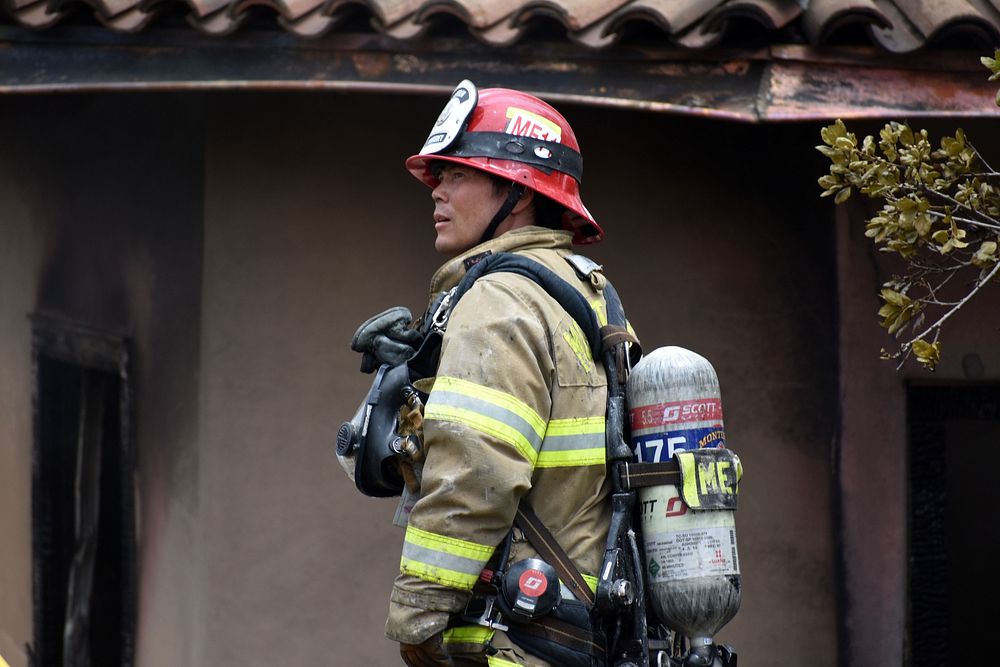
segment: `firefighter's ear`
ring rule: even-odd
[[[520,213],[532,205],[535,192],[532,190],[526,188],[524,192],[512,210],[512,214]]]

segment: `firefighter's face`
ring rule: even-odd
[[[441,183],[431,192],[435,205],[434,214],[436,237],[435,248],[439,253],[452,257],[462,253],[478,243],[487,226],[506,198],[504,194],[495,192],[492,179],[483,172],[460,165],[445,164],[438,174]]]

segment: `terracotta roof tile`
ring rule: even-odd
[[[645,22],[663,31],[663,41],[698,50],[725,44],[737,24],[759,25],[763,35],[773,35],[784,42],[792,35],[801,34],[813,45],[822,45],[844,34],[857,41],[858,35],[888,52],[907,52],[967,38],[976,46],[1000,44],[1000,0],[83,0],[103,24],[116,31],[133,32],[152,24],[161,7],[183,4],[189,8],[188,23],[204,33],[220,35],[234,31],[244,22],[251,7],[268,7],[280,27],[301,37],[315,37],[336,28],[343,17],[360,7],[371,13],[373,29],[404,41],[418,37],[447,14],[458,18],[477,38],[490,45],[500,46],[518,42],[535,19],[546,16],[565,26],[568,39],[589,49],[605,48],[631,34],[628,27]],[[80,5],[82,0],[3,0],[1,12],[30,28],[46,28]],[[797,30],[783,31],[787,26],[795,26]]]
[[[234,15],[239,15],[252,6],[260,6],[267,7],[278,13],[279,17],[290,21],[294,21],[322,7],[326,0],[235,0],[228,10]]]
[[[896,3],[902,10],[904,6],[908,18],[923,35],[929,38],[933,35],[954,25],[966,22],[971,23],[990,22],[967,0],[910,0],[906,3]]]
[[[215,13],[227,7],[231,4],[231,0],[186,0],[186,2],[193,10],[196,16],[201,17],[205,17]]]
[[[859,25],[865,27],[873,26],[881,28],[888,28],[892,26],[886,15],[873,0],[812,0],[802,19],[802,26],[811,43],[818,44],[826,42],[838,31],[848,26]]]
[[[368,5],[385,25],[391,25],[397,23],[414,14],[426,3],[426,0],[363,0],[363,4]]]
[[[967,37],[982,45],[1000,44],[1000,13],[982,0],[896,0],[891,3],[883,0],[879,4],[889,21],[889,26],[882,28],[871,28],[870,33],[874,41],[886,50],[900,53],[913,51],[945,38],[960,35]]]
[[[123,11],[119,12],[111,16],[106,17],[99,13],[97,15],[99,19],[103,24],[116,31],[130,33],[139,31],[155,18],[156,11],[146,11],[138,7],[133,7]]]
[[[299,36],[308,38],[317,37],[329,31],[340,22],[341,17],[336,15],[331,16],[327,12],[326,3],[322,3],[311,11],[294,19],[288,19],[279,16],[278,22],[285,29]]]
[[[654,23],[669,34],[681,33],[697,22],[726,0],[637,0],[619,9],[610,19],[609,29],[618,31],[625,22],[632,20],[644,20]]]
[[[586,46],[595,47],[606,45],[600,43],[602,38],[599,34],[596,39],[588,41],[587,35],[595,25],[604,26],[603,20],[614,13],[621,5],[629,5],[633,0],[611,0],[600,4],[588,0],[519,0],[507,7],[512,10],[500,20],[483,27],[470,26],[474,35],[490,45],[505,46],[517,42],[532,19],[545,16],[555,19],[565,27],[570,38]]]
[[[19,7],[11,10],[11,15],[19,22],[26,26],[39,29],[48,27],[55,24],[62,16],[62,12],[56,11],[51,11],[44,2],[26,2]]]

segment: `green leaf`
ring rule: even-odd
[[[914,225],[917,232],[921,237],[926,237],[932,227],[933,219],[928,215],[919,215],[914,221]]]
[[[839,185],[839,180],[834,176],[828,174],[823,176],[819,178],[817,182],[819,186],[825,189],[836,187]]]
[[[887,288],[883,288],[881,291],[881,298],[888,303],[901,307],[902,307],[909,303],[910,299],[904,295],[894,290]]]
[[[975,253],[971,259],[972,264],[978,267],[985,269],[991,267],[997,260],[996,253],[998,245],[996,241],[984,241],[980,246],[979,250]]]
[[[852,189],[851,187],[845,187],[840,190],[836,195],[834,199],[835,204],[840,204],[847,200],[850,197]]]
[[[919,339],[912,344],[912,350],[916,356],[918,361],[930,370],[933,371],[940,360],[940,352],[941,346],[940,342],[928,343],[921,339]]]
[[[834,143],[834,147],[844,150],[850,150],[855,147],[855,143],[848,137],[842,137],[837,138]]]
[[[838,119],[834,124],[821,129],[821,138],[827,145],[832,146],[835,144],[837,139],[846,135],[846,127],[842,120]]]

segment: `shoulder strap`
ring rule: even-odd
[[[528,258],[510,253],[496,253],[486,257],[469,269],[457,287],[451,299],[451,306],[454,307],[479,278],[491,273],[504,272],[513,273],[530,279],[537,283],[569,313],[585,333],[595,361],[600,359],[601,343],[600,326],[595,313],[586,299],[579,291],[548,268],[537,262]]]
[[[593,607],[595,603],[595,596],[579,570],[562,547],[536,514],[531,506],[526,500],[522,499],[517,509],[514,522],[522,531],[530,543],[544,560],[555,568],[561,579],[570,589],[578,599],[585,602],[589,607]]]

